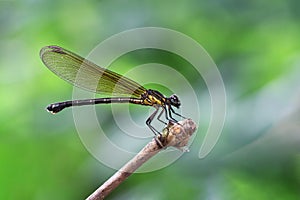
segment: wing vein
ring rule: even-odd
[[[146,89],[142,86],[136,82],[119,74],[108,69],[103,68],[97,65],[92,62],[87,60],[80,56],[60,47],[56,46],[47,46],[42,48],[40,52],[40,56],[43,62],[51,71],[64,80],[70,83],[75,86],[89,91],[98,93],[103,94],[118,95],[122,95],[140,97],[142,93],[144,93]]]

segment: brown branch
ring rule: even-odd
[[[178,148],[183,151],[188,151],[187,146],[190,136],[196,131],[196,126],[194,122],[190,119],[186,119],[175,124],[171,123],[162,131],[162,136],[153,139],[133,158],[118,171],[112,176],[95,191],[85,200],[101,200],[105,198],[109,194],[120,184],[126,179],[137,169],[148,160],[156,154],[161,150],[171,146]]]

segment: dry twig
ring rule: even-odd
[[[137,169],[144,163],[156,154],[161,150],[171,146],[178,148],[183,151],[188,151],[187,145],[190,137],[196,130],[196,126],[194,122],[190,119],[186,119],[174,124],[169,124],[163,131],[161,137],[154,138],[133,158],[118,171],[112,176],[104,183],[93,193],[85,200],[102,200]]]

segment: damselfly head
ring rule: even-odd
[[[181,104],[179,99],[177,95],[176,94],[172,94],[174,95],[171,95],[169,99],[172,106],[176,106],[174,107],[179,108]]]

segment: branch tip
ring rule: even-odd
[[[119,185],[125,180],[141,166],[160,151],[168,147],[172,146],[179,149],[184,152],[188,152],[189,150],[187,146],[190,138],[196,129],[196,124],[190,119],[186,119],[176,123],[170,122],[162,131],[160,136],[154,138],[133,158],[127,163],[118,171],[112,176],[87,198],[86,200],[101,200],[105,198],[109,194]]]

